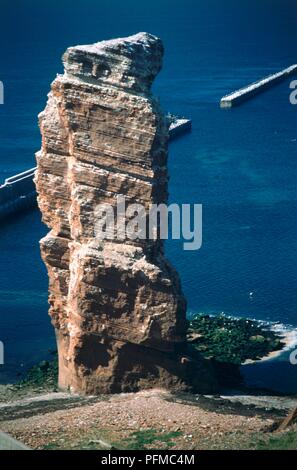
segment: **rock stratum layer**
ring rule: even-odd
[[[51,230],[41,242],[41,253],[49,274],[49,291],[50,315],[56,332],[59,360],[59,387],[86,394],[131,391],[156,386],[178,389],[208,390],[212,383],[211,372],[206,363],[189,357],[186,342],[186,304],[177,274],[165,258],[162,240],[98,240],[94,229],[96,220],[95,209],[97,205],[107,203],[116,208],[118,195],[124,195],[127,203],[141,203],[148,212],[152,203],[167,203],[167,165],[168,123],[156,100],[151,95],[150,88],[162,65],[163,47],[159,39],[146,33],[140,33],[131,37],[69,48],[63,56],[65,72],[53,81],[45,110],[38,116],[42,137],[42,148],[37,154],[38,167],[35,179],[38,193],[38,202],[45,222]]]

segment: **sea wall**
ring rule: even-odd
[[[239,104],[268,89],[286,79],[290,76],[297,74],[297,65],[293,65],[277,73],[271,75],[247,86],[240,89],[230,94],[223,97],[220,102],[220,108],[230,108]]]
[[[21,211],[37,206],[36,195],[36,188],[33,180],[35,171],[35,167],[17,175],[15,175],[5,180],[4,184],[0,188],[0,219],[1,219]]]

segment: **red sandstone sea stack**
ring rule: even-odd
[[[49,274],[49,292],[50,314],[56,332],[59,358],[59,387],[76,392],[90,394],[134,391],[155,386],[179,390],[209,391],[214,383],[211,368],[203,359],[190,357],[186,340],[186,303],[181,289],[178,275],[165,258],[162,240],[97,240],[94,230],[96,205],[106,203],[116,206],[118,195],[123,195],[128,203],[141,203],[148,211],[152,203],[167,203],[167,187],[168,123],[156,99],[152,96],[150,88],[162,65],[163,47],[159,39],[147,33],[140,33],[130,37],[68,48],[63,57],[65,72],[54,80],[45,110],[40,115],[39,119],[42,136],[42,148],[37,154],[38,169],[36,176],[39,207],[50,232],[41,242],[41,252]]]

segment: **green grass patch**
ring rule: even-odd
[[[50,443],[46,444],[42,446],[42,450],[56,450],[60,447],[56,444],[58,443]]]
[[[57,388],[58,378],[58,361],[57,357],[51,361],[45,360],[34,366],[28,370],[25,376],[16,386],[22,389],[31,388],[40,388],[51,389],[55,390]]]
[[[119,443],[113,443],[116,448],[119,448],[133,450],[147,450],[151,448],[151,446],[157,443],[162,443],[162,449],[169,449],[175,445],[174,439],[180,436],[183,434],[179,431],[164,433],[155,429],[149,429],[147,430],[137,431],[132,433],[128,438],[124,439]]]
[[[270,438],[261,438],[255,445],[255,450],[297,450],[297,430],[291,430],[287,432],[282,434],[269,437]]]
[[[281,350],[284,345],[281,340],[281,337],[274,332],[261,326],[258,322],[247,319],[241,319],[231,318],[224,315],[214,316],[199,314],[192,318],[189,324],[188,336],[189,340],[198,351],[206,358],[212,358],[220,362],[235,364],[239,365],[248,359],[253,360],[257,360],[265,356],[274,351]]]

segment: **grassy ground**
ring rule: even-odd
[[[180,431],[164,432],[154,429],[149,429],[147,430],[137,431],[130,434],[130,436],[120,442],[114,442],[114,446],[117,448],[133,450],[142,450],[149,449],[152,445],[159,444],[162,449],[169,449],[175,445],[175,439],[183,434]]]
[[[255,443],[255,449],[258,450],[297,450],[297,427],[296,425],[286,432],[270,436],[257,436]]]
[[[111,435],[102,430],[98,430],[98,436],[93,433],[82,437],[72,442],[68,442],[64,440],[50,442],[42,447],[43,450],[67,449],[82,450],[92,450],[110,448],[125,450],[145,450],[156,449],[169,450],[173,448],[181,449],[180,442],[181,432],[166,432],[156,429],[147,429],[147,430],[132,432],[126,438],[120,439],[113,439]],[[228,434],[219,438],[215,437],[201,438],[197,441],[193,438],[191,446],[187,445],[183,448],[189,449],[206,450],[249,450],[253,451],[262,450],[297,450],[297,428],[295,425],[293,428],[285,432],[275,434],[263,433],[247,434],[243,432],[236,432]],[[110,443],[109,448],[107,443]]]
[[[115,449],[124,450],[138,450],[159,449],[168,450],[175,446],[177,437],[181,436],[182,432],[164,432],[159,429],[150,429],[132,432],[126,438],[119,439],[118,436],[101,429],[94,430],[79,437],[70,442],[66,439],[61,439],[58,441],[53,441],[46,444],[42,447],[42,450],[55,450],[59,449],[88,450]]]
[[[281,350],[284,345],[278,335],[274,332],[261,326],[258,322],[243,318],[243,319],[230,318],[224,315],[213,316],[200,314],[193,317],[190,322],[188,334],[188,339],[197,350],[206,358],[211,358],[223,363],[230,364],[239,365],[248,360],[257,360],[275,351]]]

